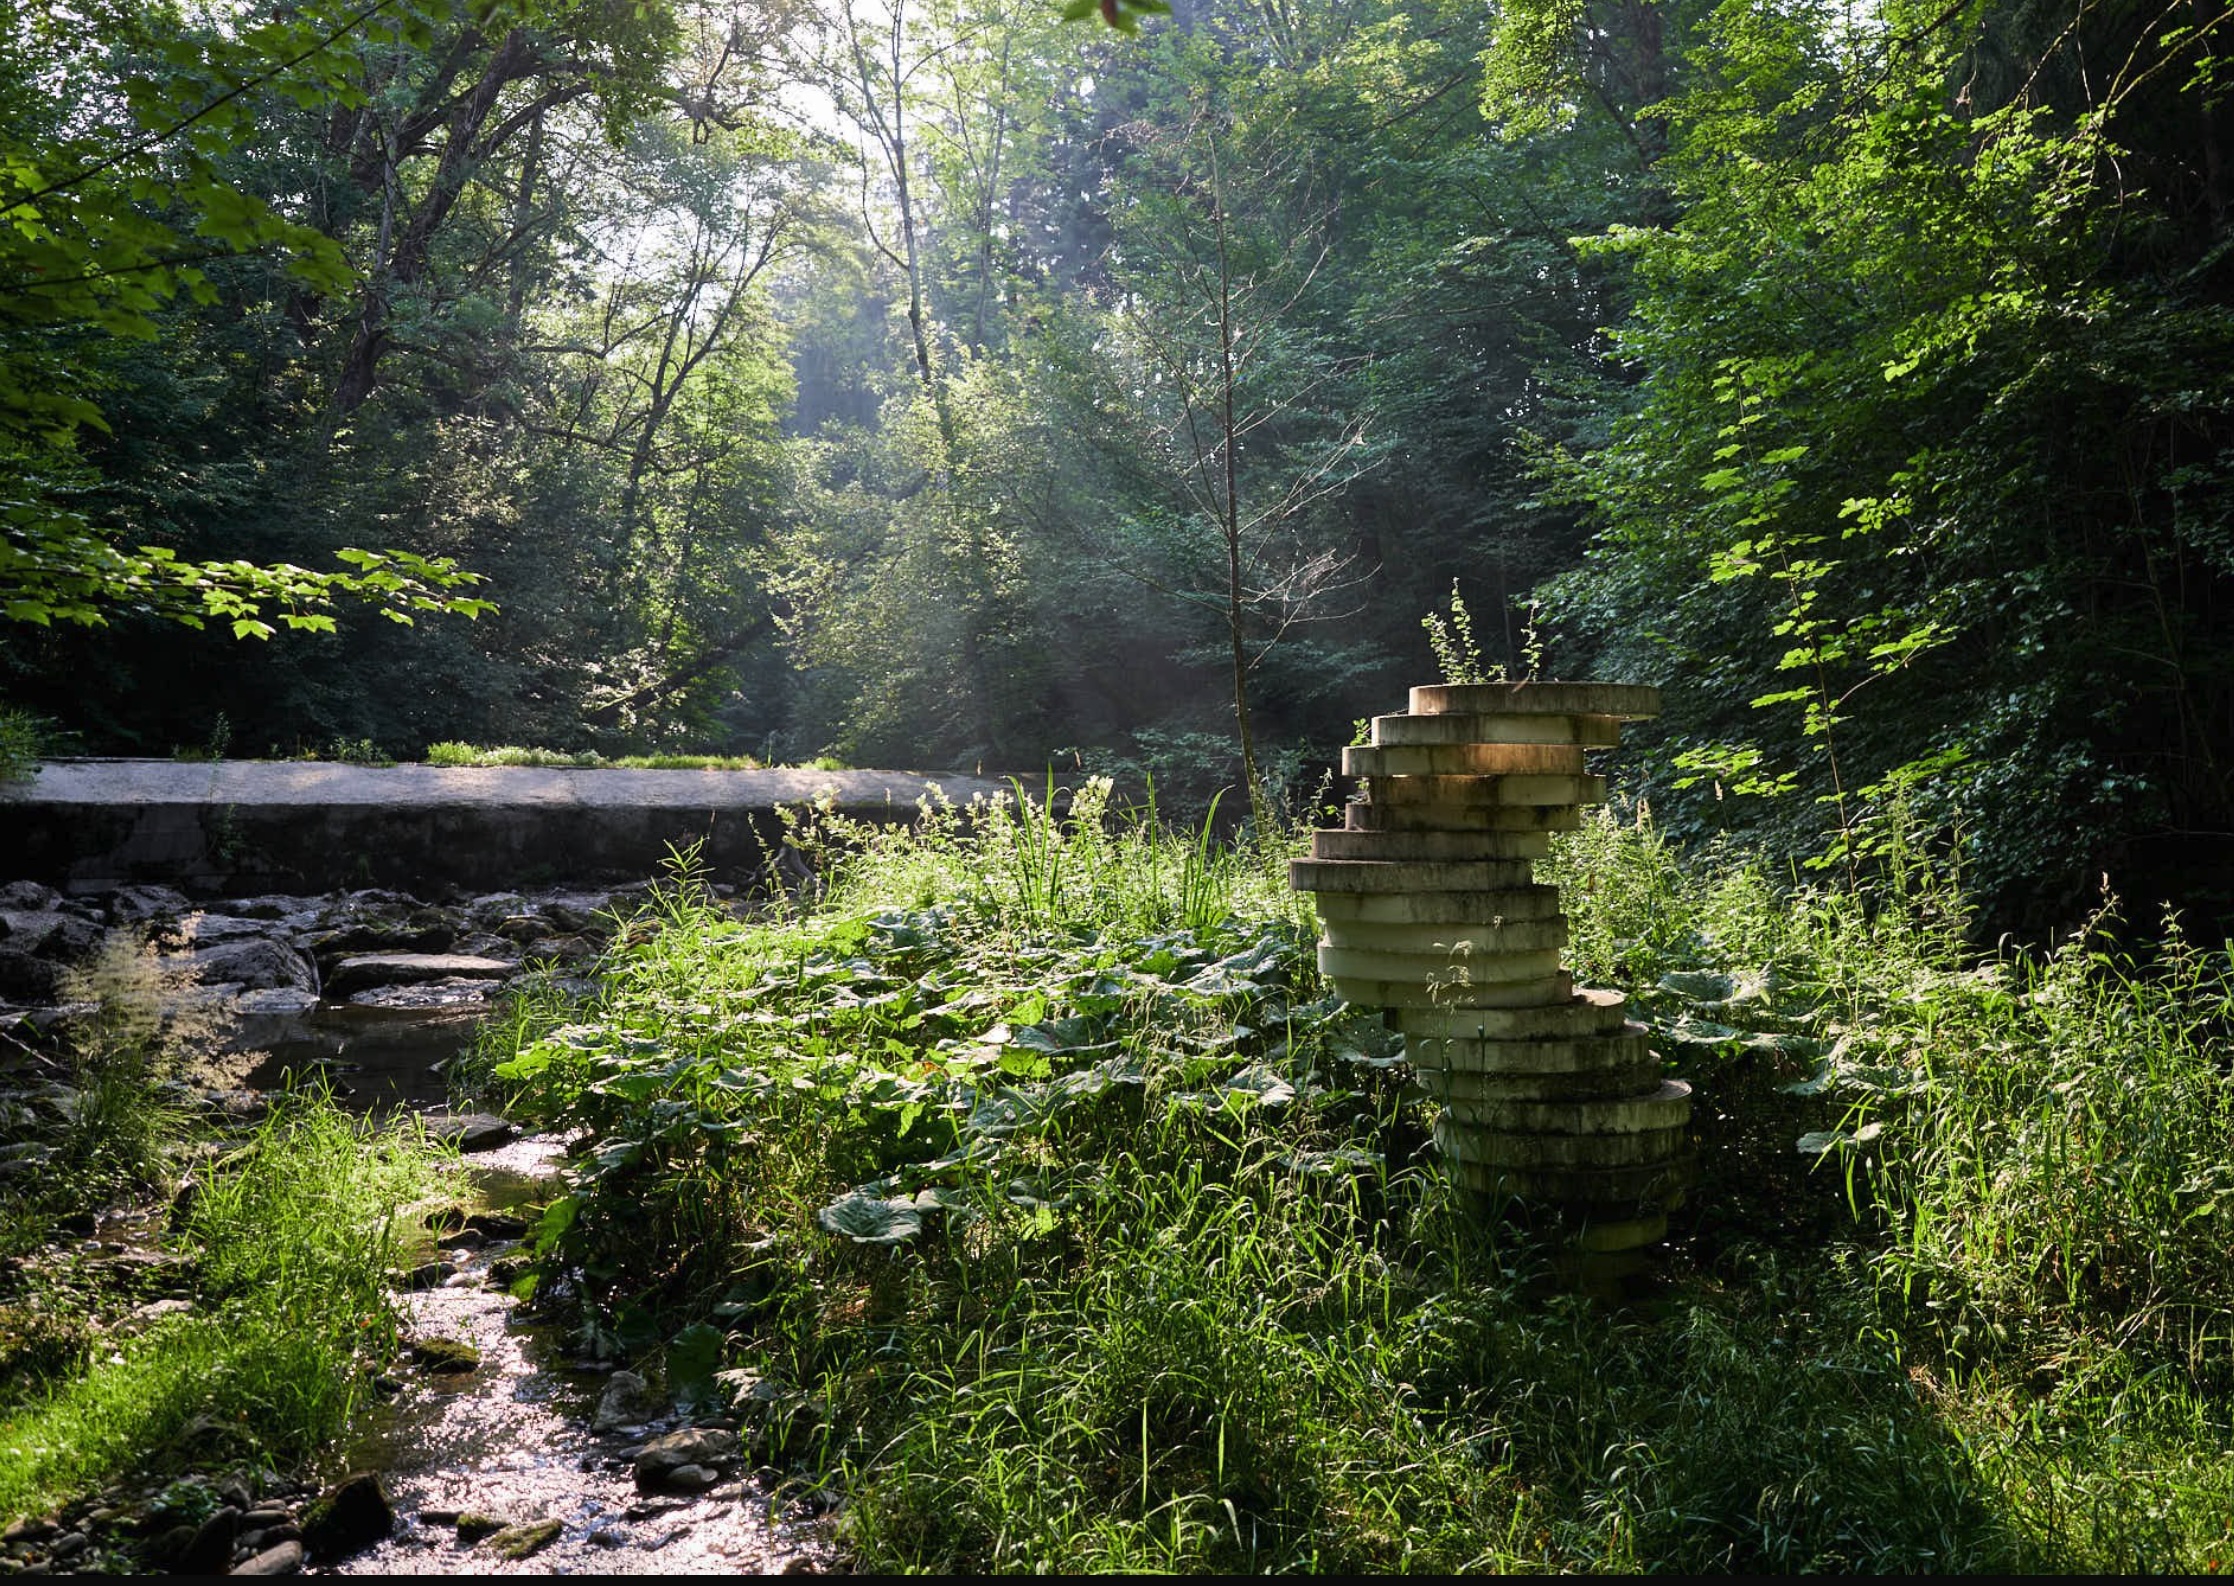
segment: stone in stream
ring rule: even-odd
[[[480,1009],[492,1001],[500,987],[500,981],[449,976],[440,980],[407,984],[377,986],[349,995],[349,1006],[394,1014],[427,1014]]]
[[[365,1549],[388,1537],[394,1528],[394,1513],[377,1473],[359,1472],[347,1477],[306,1508],[301,1523],[303,1544],[312,1558],[323,1561],[341,1558]]]
[[[231,1566],[230,1574],[241,1576],[274,1576],[301,1572],[305,1558],[304,1546],[299,1540],[282,1540]]]
[[[115,889],[105,895],[107,911],[112,923],[135,924],[158,918],[185,914],[192,909],[191,901],[181,892],[161,885],[133,885]]]
[[[216,1510],[186,1537],[184,1544],[172,1557],[174,1573],[207,1575],[225,1573],[231,1562],[235,1540],[240,1530],[241,1512],[228,1507]]]
[[[607,1381],[593,1418],[592,1430],[601,1433],[644,1422],[659,1414],[666,1406],[642,1376],[626,1370],[617,1370]]]
[[[293,947],[263,936],[221,942],[166,959],[164,966],[168,973],[204,986],[228,984],[247,990],[283,989],[314,992],[317,979],[312,964]]]
[[[458,1540],[462,1544],[470,1546],[514,1527],[518,1523],[509,1517],[474,1511],[462,1511],[456,1515],[454,1523]],[[432,1521],[432,1512],[422,1512],[422,1519]]]
[[[636,1455],[632,1467],[637,1485],[648,1492],[674,1484],[695,1491],[713,1483],[703,1477],[735,1457],[740,1443],[735,1433],[716,1429],[692,1428],[655,1438],[646,1443]],[[675,1478],[686,1469],[695,1473],[675,1482]]]
[[[341,958],[327,973],[325,989],[328,997],[340,997],[375,986],[402,985],[449,979],[499,979],[514,974],[519,966],[506,960],[453,953],[383,952]]]
[[[426,1114],[422,1121],[428,1135],[465,1153],[495,1150],[518,1138],[521,1132],[519,1126],[495,1115],[483,1113],[459,1114],[440,1112]]]
[[[473,1345],[457,1339],[438,1335],[423,1335],[409,1340],[405,1347],[411,1358],[430,1374],[466,1374],[478,1369],[481,1363],[481,1352]]]
[[[562,1532],[562,1523],[556,1519],[545,1519],[507,1527],[488,1536],[488,1548],[502,1558],[514,1561],[524,1559],[556,1540]]]

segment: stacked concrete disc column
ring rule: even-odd
[[[1435,1136],[1451,1175],[1464,1188],[1557,1207],[1581,1226],[1580,1248],[1607,1253],[1658,1241],[1688,1176],[1689,1086],[1664,1078],[1643,1026],[1627,1019],[1619,992],[1576,989],[1560,961],[1568,930],[1556,887],[1536,882],[1532,862],[1547,855],[1550,832],[1577,827],[1581,805],[1604,801],[1604,778],[1586,772],[1585,753],[1617,744],[1620,722],[1657,714],[1657,690],[1633,685],[1537,682],[1414,687],[1408,713],[1374,718],[1371,747],[1345,749],[1344,772],[1362,780],[1365,800],[1349,805],[1345,828],[1314,832],[1311,858],[1291,863],[1291,885],[1314,894],[1323,929],[1319,966],[1348,1001],[1388,1009],[1422,1083],[1442,1106]]]

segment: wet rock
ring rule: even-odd
[[[288,1539],[267,1547],[233,1566],[231,1574],[247,1576],[269,1576],[299,1573],[304,1565],[305,1549],[301,1541]]]
[[[135,1308],[120,1319],[112,1330],[118,1337],[135,1337],[167,1319],[192,1314],[195,1308],[191,1301],[172,1298],[153,1301]]]
[[[431,1261],[407,1270],[390,1273],[390,1287],[410,1291],[428,1290],[439,1287],[458,1270],[448,1261]]]
[[[374,986],[405,985],[445,979],[490,979],[507,977],[517,967],[508,961],[455,953],[387,952],[355,955],[338,960],[328,973],[326,990],[329,996],[342,996]]]
[[[64,975],[62,967],[23,948],[0,944],[0,999],[20,1003],[49,1003],[59,999]]]
[[[82,1531],[73,1531],[58,1537],[53,1543],[49,1551],[50,1558],[56,1562],[66,1562],[91,1547],[91,1537]]]
[[[260,895],[224,901],[219,907],[226,916],[259,921],[310,924],[316,920],[317,900],[290,895]]]
[[[430,1374],[442,1375],[471,1373],[481,1365],[481,1354],[475,1346],[458,1339],[437,1335],[426,1335],[411,1339],[405,1347],[411,1358]]]
[[[191,901],[182,893],[172,888],[155,885],[137,885],[117,889],[103,897],[109,917],[113,923],[132,924],[187,913],[192,907]]]
[[[643,1446],[634,1459],[634,1477],[640,1489],[653,1490],[670,1485],[679,1472],[691,1468],[698,1473],[677,1484],[696,1491],[711,1483],[700,1478],[734,1458],[740,1444],[735,1434],[716,1430],[692,1428],[652,1439]]]
[[[292,1018],[307,1015],[316,1009],[320,1000],[315,992],[305,988],[288,987],[244,991],[234,1001],[234,1010],[241,1015],[276,1018]]]
[[[569,966],[586,963],[596,958],[601,950],[597,945],[579,936],[542,937],[531,941],[523,948],[523,957],[532,962]]]
[[[490,1211],[478,1211],[468,1215],[463,1222],[464,1229],[478,1232],[488,1239],[495,1240],[519,1239],[525,1236],[529,1228],[527,1219],[509,1213]]]
[[[465,1510],[455,1516],[456,1533],[460,1543],[470,1546],[488,1537],[495,1536],[515,1527],[517,1523],[509,1517]]]
[[[290,945],[264,937],[253,937],[192,950],[167,960],[166,968],[175,974],[186,974],[203,986],[230,984],[248,991],[278,988],[315,993],[318,978],[310,961]]]
[[[499,1556],[508,1560],[524,1559],[556,1540],[561,1533],[562,1525],[558,1519],[546,1519],[501,1529],[488,1538],[488,1547]]]
[[[505,937],[487,932],[474,932],[463,936],[452,945],[452,951],[468,955],[512,961],[517,957],[516,943]]]
[[[489,1003],[500,988],[500,982],[486,979],[450,978],[431,982],[373,987],[351,995],[347,1001],[353,1007],[396,1013],[418,1014],[451,1010],[475,1010]]]
[[[233,1558],[234,1544],[240,1531],[240,1511],[221,1507],[194,1529],[184,1546],[173,1555],[175,1572],[182,1574],[224,1574]]]
[[[217,1489],[218,1496],[221,1501],[231,1507],[246,1511],[252,1506],[252,1496],[247,1486],[239,1480],[229,1480],[219,1485]]]
[[[306,1509],[301,1525],[304,1546],[312,1558],[322,1560],[342,1558],[371,1546],[392,1534],[395,1515],[377,1474],[362,1471],[347,1477]]]
[[[694,1464],[687,1464],[675,1468],[667,1473],[662,1483],[667,1489],[682,1492],[702,1491],[715,1485],[720,1479],[718,1471]]]
[[[0,908],[0,940],[15,949],[60,961],[76,961],[92,953],[105,935],[101,926],[77,914],[54,909],[20,910]]]
[[[221,913],[193,912],[174,921],[160,933],[163,940],[186,947],[201,948],[227,942],[275,935],[270,922]]]
[[[593,1432],[607,1432],[649,1420],[665,1408],[663,1400],[652,1391],[646,1379],[635,1373],[621,1369],[612,1373],[601,1396],[592,1423]]]
[[[169,1570],[176,1573],[207,1573],[189,1569],[181,1562],[191,1547],[197,1532],[196,1526],[178,1525],[164,1530],[144,1546],[142,1555],[145,1562],[157,1568]]]
[[[509,1143],[521,1133],[520,1127],[498,1116],[483,1113],[465,1114],[429,1113],[421,1120],[429,1135],[465,1153],[493,1150]]]

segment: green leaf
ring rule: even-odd
[[[911,1198],[887,1199],[864,1193],[857,1188],[817,1212],[817,1223],[826,1231],[858,1244],[895,1245],[914,1238],[922,1231],[922,1213]]]
[[[686,1409],[714,1402],[717,1393],[716,1374],[720,1369],[725,1340],[723,1332],[705,1323],[696,1323],[678,1333],[668,1344],[665,1356],[668,1386],[677,1403]]]

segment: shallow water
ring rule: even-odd
[[[554,1329],[527,1321],[509,1296],[484,1284],[489,1263],[517,1246],[505,1242],[464,1255],[454,1285],[404,1297],[414,1330],[469,1342],[481,1351],[481,1365],[470,1373],[442,1377],[399,1366],[404,1388],[393,1404],[375,1411],[343,1454],[338,1468],[380,1470],[399,1519],[391,1539],[324,1572],[347,1574],[631,1574],[766,1573],[820,1569],[829,1552],[803,1520],[785,1521],[783,1498],[735,1474],[697,1497],[640,1494],[618,1452],[670,1427],[664,1422],[602,1435],[589,1429],[604,1377],[567,1369],[564,1341]],[[463,1171],[482,1182],[484,1199],[517,1205],[555,1170],[556,1142],[531,1139],[467,1160]],[[558,1519],[563,1530],[554,1542],[517,1562],[498,1558],[487,1544],[461,1545],[453,1521],[458,1511],[475,1511],[519,1523]]]
[[[384,1119],[405,1111],[429,1111],[442,1107],[448,1091],[441,1066],[469,1048],[485,1011],[481,1006],[454,1012],[398,1013],[349,1007],[322,1007],[312,1014],[271,1021],[271,1028],[244,1032],[237,1045],[261,1055],[242,1083],[265,1092],[314,1081],[330,1085],[337,1100],[353,1112]]]

